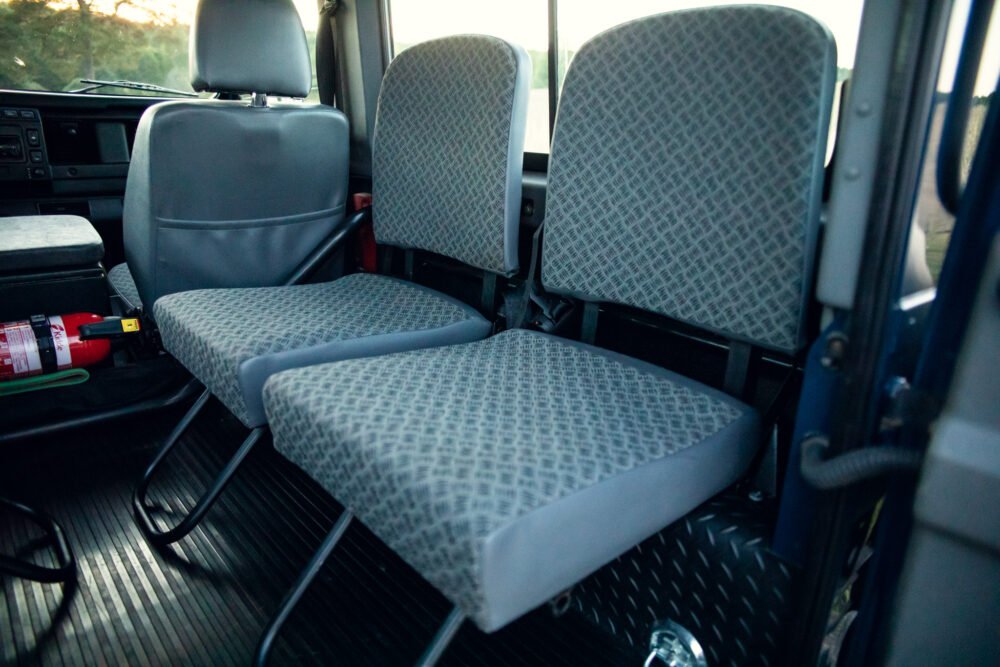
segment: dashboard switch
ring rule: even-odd
[[[41,151],[37,150],[33,150],[29,152],[30,162],[37,164],[41,164],[43,161],[43,155]]]
[[[29,145],[35,147],[40,146],[40,131],[37,129],[26,129],[26,135],[27,141]]]
[[[0,158],[4,161],[23,161],[23,150],[20,138],[12,135],[0,136]]]

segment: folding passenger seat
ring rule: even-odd
[[[290,0],[264,0],[250,4],[228,0],[200,0],[192,23],[189,64],[192,89],[223,94],[230,99],[177,100],[155,104],[144,113],[137,128],[127,182],[123,216],[123,234],[127,263],[114,266],[107,275],[112,290],[127,310],[145,307],[148,313],[159,296],[198,288],[282,285],[344,221],[348,178],[349,130],[345,114],[327,105],[269,100],[268,96],[307,97],[313,79],[307,40],[295,6]],[[252,93],[252,101],[239,101],[238,94]]]
[[[278,372],[265,383],[264,399],[277,450],[309,474],[343,504],[346,509],[261,639],[257,663],[261,665],[285,617],[354,515],[456,605],[422,661],[433,663],[466,616],[486,632],[497,631],[741,479],[758,447],[760,419],[755,410],[732,396],[648,363],[588,344],[535,331],[512,329],[478,342]],[[749,351],[791,356],[802,348],[819,217],[825,147],[835,73],[835,46],[830,32],[805,15],[785,8],[737,6],[663,14],[621,25],[594,38],[575,55],[562,91],[550,161],[541,280],[545,291],[585,302],[583,329],[591,340],[601,303],[641,308],[730,339],[729,375],[738,375]]]
[[[471,306],[429,288],[382,274],[355,273],[327,283],[263,288],[197,290],[168,295],[155,302],[154,313],[164,347],[207,387],[205,391],[168,439],[137,488],[133,504],[140,526],[154,543],[168,543],[181,538],[194,527],[259,438],[266,423],[261,391],[265,380],[276,371],[319,363],[478,340],[490,334],[493,324]],[[375,239],[383,245],[436,252],[482,270],[485,285],[516,271],[521,190],[521,172],[530,68],[526,51],[491,36],[457,36],[427,42],[403,51],[388,68],[381,87],[373,143],[373,220]],[[212,393],[252,431],[211,488],[177,527],[161,532],[150,515],[144,497],[153,473]]]

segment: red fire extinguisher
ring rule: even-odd
[[[101,316],[89,313],[74,313],[66,315],[47,317],[43,315],[32,316],[30,320],[0,323],[0,381],[50,373],[71,368],[79,368],[93,365],[107,358],[111,350],[111,343],[105,339],[80,340],[79,326],[105,321]]]

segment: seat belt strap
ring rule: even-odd
[[[393,259],[394,252],[393,251],[393,247],[387,245],[382,247],[381,252],[381,268],[380,273],[387,275],[391,275],[392,271]]]
[[[581,329],[581,341],[585,343],[593,345],[596,341],[596,335],[600,308],[598,302],[584,302]]]
[[[481,310],[486,314],[491,317],[495,314],[497,282],[497,274],[484,269],[482,282],[481,301]]]
[[[514,301],[513,308],[509,309],[510,318],[507,324],[508,328],[524,328],[531,310],[531,305],[536,292],[537,279],[536,275],[544,224],[540,224],[534,233],[532,238],[531,255],[525,281],[520,294]]]
[[[723,385],[724,391],[735,398],[743,400],[747,390],[747,384],[752,356],[753,348],[749,343],[734,340],[730,342]]]
[[[340,5],[339,0],[325,0],[321,9],[316,43],[317,83],[321,103],[329,106],[333,106],[343,111],[344,107],[343,92],[343,78],[340,69],[341,59],[338,53],[336,13]]]
[[[414,281],[415,253],[413,249],[408,248],[404,250],[404,278],[408,281]]]
[[[778,471],[778,462],[776,435],[775,431],[783,410],[787,407],[790,400],[796,396],[794,390],[798,384],[796,380],[797,372],[796,362],[794,361],[761,415],[757,449],[749,467],[747,476],[753,488],[768,497],[775,497]]]

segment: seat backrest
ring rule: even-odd
[[[380,90],[373,142],[373,222],[376,241],[399,247],[431,251],[495,273],[510,274],[518,269],[518,227],[520,214],[523,149],[531,69],[530,60],[523,49],[491,36],[463,35],[428,41],[401,52],[387,69]]]
[[[836,72],[836,49],[830,31],[803,13],[778,7],[734,6],[664,13],[627,23],[600,34],[580,49],[568,69],[560,100],[549,167],[542,277],[546,289],[592,301],[619,303],[658,313],[728,337],[789,353],[801,348],[819,221],[826,140]]]
[[[151,106],[142,117],[136,135],[125,196],[124,233],[126,256],[142,300],[149,310],[159,295],[199,288],[280,285],[343,220],[348,178],[348,124],[343,114],[327,106],[291,102],[261,107],[242,101],[200,100],[167,102]],[[291,0],[200,0],[189,39],[191,79],[194,89],[228,93],[257,93],[257,101],[267,94],[301,98],[309,94],[312,77],[308,48],[301,22]]]

